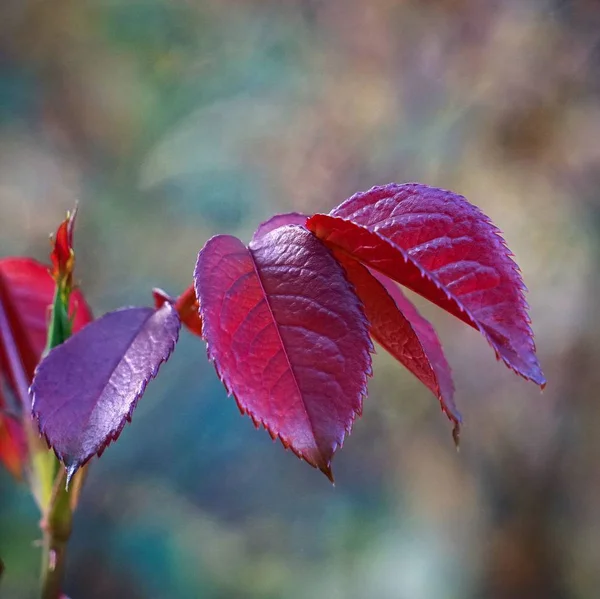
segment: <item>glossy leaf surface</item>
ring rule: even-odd
[[[341,249],[363,263],[418,293],[479,330],[506,364],[524,377],[544,386],[545,382],[536,355],[521,275],[498,230],[480,210],[467,202],[464,198],[451,192],[418,184],[390,184],[357,194],[332,211],[330,215],[315,215],[308,220],[307,227],[332,248]]]
[[[284,445],[331,478],[331,458],[361,410],[368,376],[371,372],[370,342],[367,323],[360,303],[348,282],[341,267],[326,248],[306,229],[296,226],[283,226],[256,238],[248,248],[234,236],[219,236],[212,238],[199,253],[195,274],[196,293],[200,303],[204,337],[208,346],[208,353],[228,391],[234,394],[241,412],[249,414],[257,426],[261,423],[274,438],[279,437]]]
[[[70,477],[95,454],[100,454],[110,442],[118,437],[126,421],[131,419],[131,415],[149,380],[155,376],[161,363],[168,359],[178,338],[180,321],[173,307],[168,303],[158,310],[150,308],[128,308],[109,313],[89,325],[50,352],[38,367],[31,389],[33,398],[33,412],[39,423],[40,430],[65,466]]]

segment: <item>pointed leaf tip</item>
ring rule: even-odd
[[[178,338],[180,321],[172,305],[166,304],[158,310],[150,308],[128,308],[109,313],[89,325],[50,352],[38,367],[31,388],[33,396],[33,414],[37,418],[40,430],[58,457],[66,465],[69,478],[95,454],[100,455],[111,441],[116,440],[151,378],[156,375],[161,364],[168,359]]]
[[[452,431],[452,435],[455,447],[456,447],[457,452],[460,451],[460,444],[461,424],[457,421],[454,426]]]
[[[335,482],[333,472],[331,467],[331,463],[326,465],[320,468],[321,472],[326,476],[333,486],[335,486]]]
[[[263,425],[273,437],[279,437],[284,446],[331,478],[330,460],[361,409],[371,363],[368,325],[360,303],[347,280],[341,267],[326,248],[307,230],[298,226],[283,226],[255,238],[247,248],[239,239],[229,236],[214,236],[199,253],[194,276],[209,356],[225,386],[235,397],[241,412],[249,414],[255,423]]]
[[[66,466],[66,480],[65,485],[66,491],[69,491],[69,489],[71,481],[78,470],[80,466],[76,463],[72,463],[72,464]]]

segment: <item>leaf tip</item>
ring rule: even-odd
[[[330,463],[327,463],[320,466],[319,467],[322,473],[326,476],[333,486],[335,486],[335,482],[333,472]]]
[[[75,463],[69,463],[66,467],[66,482],[65,487],[66,491],[69,491],[69,488],[71,481],[78,470],[79,468],[79,464]]]
[[[452,436],[457,453],[460,451],[460,440],[461,426],[461,422],[457,421],[455,421],[454,426],[452,432]]]

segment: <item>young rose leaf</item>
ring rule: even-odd
[[[29,258],[6,258],[0,260],[0,300],[6,319],[6,327],[0,327],[0,370],[5,374],[8,384],[16,395],[20,396],[16,380],[17,375],[13,372],[16,360],[21,364],[27,384],[31,382],[35,368],[39,362],[46,346],[49,315],[55,292],[55,283],[47,266]],[[73,331],[77,331],[93,319],[91,312],[80,290],[74,290],[70,297],[70,312],[74,314]],[[18,356],[9,356],[6,348],[15,346]],[[30,406],[23,406],[29,412]]]
[[[72,213],[68,211],[66,219],[59,226],[55,236],[53,236],[53,247],[50,256],[53,267],[52,270],[52,275],[58,285],[68,292],[71,290],[73,273],[75,261],[75,256],[73,248],[73,234],[77,210],[77,205]]]
[[[95,454],[100,455],[110,442],[117,439],[126,421],[131,419],[132,413],[149,380],[155,376],[160,365],[169,358],[178,338],[180,321],[175,310],[168,302],[161,309],[143,308],[128,308],[109,313],[87,326],[50,352],[37,368],[31,389],[33,400],[33,414],[38,419],[40,431],[66,467],[69,478]]]
[[[202,336],[202,325],[199,313],[199,307],[195,291],[193,284],[185,290],[176,300],[160,289],[156,288],[152,290],[156,308],[160,308],[165,302],[171,303],[175,308],[183,325],[192,333],[198,336]]]
[[[545,380],[537,359],[524,294],[525,288],[517,266],[498,230],[484,214],[464,198],[449,191],[412,183],[403,185],[391,184],[354,195],[328,215],[315,215],[308,220],[307,227],[330,247],[343,250],[354,258],[418,293],[480,331],[507,365],[524,377],[544,387]]]
[[[297,226],[284,226],[253,240],[248,248],[234,236],[219,236],[212,238],[199,253],[194,276],[208,354],[229,393],[233,393],[241,411],[250,415],[257,427],[261,423],[273,438],[279,437],[284,446],[331,478],[331,458],[351,428],[355,417],[361,413],[367,378],[371,373],[371,344],[368,334],[368,325],[360,304],[341,267],[321,242],[305,229]]]
[[[415,307],[404,295],[394,282],[376,272],[372,272],[340,250],[333,254],[343,266],[350,281],[354,286],[357,294],[362,301],[370,324],[370,332],[373,338],[410,371],[438,397],[443,411],[455,425],[455,440],[458,435],[459,428],[462,418],[453,401],[454,389],[450,368],[444,356],[440,342],[431,324],[421,316]]]

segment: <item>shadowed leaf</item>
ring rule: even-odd
[[[462,197],[451,192],[418,184],[391,184],[354,195],[328,215],[315,215],[308,220],[307,227],[333,249],[341,249],[370,268],[374,269],[418,293],[480,331],[507,365],[524,377],[544,386],[545,381],[536,356],[521,276],[498,230],[486,216]]]
[[[454,389],[450,368],[446,360],[439,340],[431,324],[421,316],[415,307],[404,295],[394,282],[376,272],[371,273],[367,268],[339,250],[333,254],[343,266],[351,283],[355,286],[356,293],[363,302],[373,338],[398,360],[438,397],[443,410],[455,426],[455,437],[457,439],[461,417],[453,401]]]
[[[40,430],[58,457],[66,466],[69,478],[95,454],[100,454],[112,440],[116,440],[126,421],[131,419],[131,415],[149,380],[155,376],[161,363],[168,359],[178,338],[180,321],[173,307],[167,303],[157,311],[151,308],[128,308],[109,313],[89,325],[50,352],[37,369],[31,389],[33,400],[33,412],[39,423]]]
[[[248,248],[234,236],[219,236],[212,238],[199,253],[195,271],[196,292],[200,302],[204,336],[208,346],[208,353],[228,391],[233,393],[242,412],[249,414],[257,426],[261,423],[274,438],[279,437],[284,445],[332,478],[330,462],[335,451],[351,428],[354,418],[361,413],[367,378],[371,374],[370,342],[367,323],[360,304],[340,266],[327,249],[306,228],[286,226],[257,237]]]

